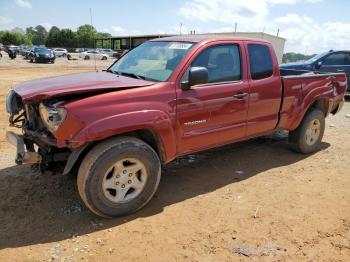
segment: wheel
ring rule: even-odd
[[[85,56],[84,58],[85,60],[89,60],[91,58],[89,56]]]
[[[62,55],[63,59],[64,58],[67,56],[64,52]]]
[[[323,137],[324,132],[325,128],[325,117],[324,113],[320,110],[315,108],[313,108],[305,114],[304,118],[298,127],[298,128],[290,132],[289,133],[289,143],[291,147],[294,151],[306,154],[314,152],[318,147]]]
[[[150,146],[137,138],[129,137],[121,137],[107,140],[92,148],[83,160],[78,172],[77,183],[80,196],[85,205],[94,213],[103,217],[112,217],[124,215],[132,213],[138,210],[147,204],[154,194],[158,187],[161,175],[161,165],[157,154]]]
[[[102,60],[107,60],[107,58],[108,57],[104,56],[103,55]]]

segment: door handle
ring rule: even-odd
[[[232,96],[238,99],[242,99],[248,95],[248,93],[238,92],[240,93],[238,93]]]

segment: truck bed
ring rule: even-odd
[[[327,114],[335,112],[343,100],[347,85],[346,73],[318,73],[302,70],[280,69],[282,85],[282,98],[281,105],[278,128],[289,130],[294,130],[299,124],[306,109],[315,102],[322,103],[326,110]]]

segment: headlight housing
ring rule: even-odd
[[[48,128],[49,131],[54,132],[58,129],[65,119],[67,114],[67,110],[66,109],[62,107],[58,107],[59,103],[57,103],[52,106],[46,106],[42,103],[40,103],[39,108],[39,112],[44,125]]]

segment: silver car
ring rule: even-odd
[[[56,57],[66,57],[68,53],[67,49],[61,48],[57,48],[53,49],[53,51]]]

